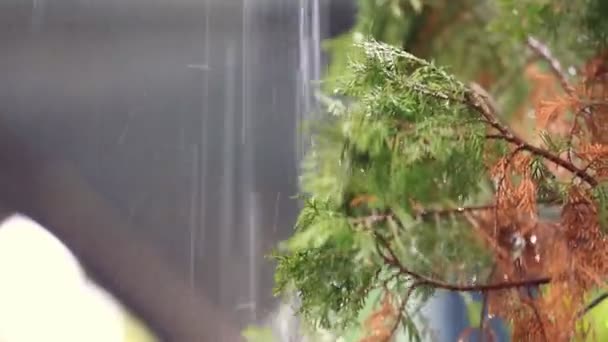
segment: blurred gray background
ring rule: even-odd
[[[74,162],[87,180],[127,218],[140,236],[151,239],[179,271],[188,276],[192,286],[202,289],[222,310],[236,315],[243,323],[261,319],[272,305],[272,265],[264,257],[276,243],[289,235],[299,205],[290,197],[297,193],[297,164],[307,140],[299,131],[299,121],[314,109],[308,82],[318,78],[324,62],[319,47],[320,39],[347,26],[353,12],[350,1],[243,0],[5,0],[0,3],[0,116],[3,125],[11,125],[30,146]],[[334,15],[345,18],[329,28],[330,4]]]

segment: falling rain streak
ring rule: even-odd
[[[229,260],[230,256],[233,252],[235,235],[234,234],[235,225],[234,214],[234,197],[233,193],[235,184],[235,151],[236,145],[235,108],[234,103],[237,98],[236,69],[236,49],[232,41],[227,41],[226,54],[224,69],[225,74],[224,87],[224,99],[223,140],[221,144],[222,157],[223,161],[221,177],[221,188],[220,197],[222,201],[220,213],[220,260]],[[219,274],[220,280],[220,298],[224,305],[229,305],[230,298],[234,295],[231,292],[229,274]]]

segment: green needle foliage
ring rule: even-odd
[[[343,81],[339,94],[356,100],[353,104],[336,112],[315,132],[313,149],[304,162],[302,177],[302,189],[307,196],[296,225],[296,235],[285,244],[285,251],[277,254],[277,293],[294,288],[302,299],[301,313],[312,322],[323,327],[342,328],[355,323],[370,291],[385,286],[404,290],[415,280],[398,276],[386,264],[378,250],[377,241],[379,237],[391,242],[408,269],[443,278],[453,278],[466,271],[462,267],[479,268],[483,266],[482,251],[473,247],[469,231],[457,218],[441,219],[441,224],[420,219],[412,200],[425,207],[441,204],[463,205],[481,191],[480,180],[485,178],[484,153],[485,128],[478,115],[465,104],[465,86],[441,68],[389,45],[370,40],[357,45],[365,58],[351,64],[352,76]],[[432,292],[432,288],[418,287],[412,296],[425,300]],[[359,207],[351,205],[362,193],[367,197]],[[404,327],[415,329],[409,317]],[[455,259],[460,263],[458,269],[453,267]]]

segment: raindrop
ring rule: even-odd
[[[42,24],[43,19],[45,12],[45,0],[33,0],[32,3],[32,9],[31,28],[32,32],[38,32]]]
[[[281,192],[277,192],[277,194],[275,202],[275,207],[273,223],[273,231],[276,232],[277,232],[278,227],[277,226],[278,218],[280,203],[281,196]]]

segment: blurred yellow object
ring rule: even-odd
[[[132,315],[126,312],[125,315],[125,333],[124,342],[159,342],[143,323]]]

